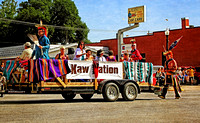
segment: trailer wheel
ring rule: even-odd
[[[85,100],[90,100],[92,98],[93,94],[80,94],[81,97]]]
[[[73,99],[76,95],[77,94],[64,93],[62,93],[62,97],[66,100],[69,101],[73,100]]]
[[[109,83],[107,84],[106,84],[104,89],[103,92],[103,96],[106,101],[108,101],[112,102],[117,100],[119,96],[119,90],[118,86],[114,83]]]
[[[122,96],[124,100],[128,101],[132,101],[136,99],[138,92],[136,85],[133,83],[129,83],[131,82],[125,84],[122,92]]]

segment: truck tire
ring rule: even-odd
[[[106,101],[112,102],[117,100],[119,96],[119,90],[118,86],[114,83],[109,83],[107,84],[106,84],[103,90],[103,96]]]
[[[122,96],[124,100],[128,101],[132,101],[136,99],[138,92],[136,85],[133,83],[130,82],[125,84],[122,92]]]
[[[80,94],[81,97],[85,100],[90,100],[92,98],[93,94]]]
[[[77,94],[64,93],[62,93],[62,97],[66,100],[69,101],[73,100],[73,99],[76,95]]]

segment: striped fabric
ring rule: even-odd
[[[154,83],[153,82],[153,64],[151,63],[135,62],[122,62],[124,63],[125,79],[136,80],[134,81],[141,82],[148,82],[150,84]]]
[[[19,66],[19,62],[15,62],[14,60],[9,60],[5,62],[7,63],[6,64],[5,69],[3,73],[3,74],[6,78],[6,80],[9,80],[10,76],[13,71],[15,71],[16,67]]]
[[[57,59],[38,59],[34,60],[29,60],[29,64],[28,77],[29,82],[36,82],[49,80],[51,79],[65,75],[71,72],[68,65],[68,61],[67,60]]]

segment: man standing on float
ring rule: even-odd
[[[48,38],[47,37],[47,27],[45,26],[39,25],[41,26],[38,26],[39,43],[39,46],[36,45],[35,49],[32,54],[32,59],[35,55],[36,59],[42,58],[45,59],[49,59],[49,54],[48,56],[50,46],[50,42]]]
[[[131,54],[131,59],[136,62],[140,62],[138,61],[142,59],[142,57],[140,53],[139,50],[136,49],[136,43],[135,39],[132,39],[130,40],[131,44],[131,49],[132,47]]]

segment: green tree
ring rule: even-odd
[[[44,22],[42,23],[48,24],[50,20],[51,16],[49,12],[50,11],[51,3],[52,5],[51,0],[27,0],[29,1],[21,2],[19,5],[18,14],[16,18],[18,20],[27,22],[38,23],[39,23],[41,19]],[[34,24],[21,24],[17,26],[18,30],[15,34],[15,37],[18,37],[17,40],[24,43],[25,42],[28,40],[29,40],[27,36],[28,33],[37,33],[37,29]],[[54,29],[50,28],[49,27],[49,32],[50,32]],[[51,32],[49,36],[50,38],[51,36]]]
[[[89,31],[86,24],[81,21],[81,17],[78,14],[78,10],[74,2],[70,0],[54,0],[53,3],[53,5],[50,12],[51,14],[52,15],[50,24],[59,26],[63,26],[67,28],[64,29],[56,28],[52,38],[55,42],[56,41],[66,44],[64,43],[68,43],[77,42],[81,40],[85,40],[88,41],[87,36]]]
[[[1,2],[0,7],[0,34],[1,40],[0,38],[1,46],[4,46],[5,43],[6,42],[11,42],[12,38],[12,34],[14,34],[11,32],[15,31],[13,29],[13,24],[9,23],[11,22],[6,19],[14,19],[16,15],[17,11],[17,2],[14,0],[5,0]],[[3,42],[4,44],[2,44]]]
[[[16,10],[17,6],[17,2],[14,1],[16,0],[5,0],[1,2],[0,7],[0,17],[2,18],[13,19],[15,16],[17,12]]]
[[[49,23],[51,16],[49,12],[50,10],[51,4],[51,0],[30,0],[23,2],[19,4],[19,6],[17,18],[18,20],[30,22],[39,23],[41,19],[43,22],[44,23]]]
[[[38,24],[42,19],[43,23],[43,24],[50,25],[55,25],[53,26],[48,26],[48,36],[50,39],[51,43],[66,43],[77,42],[81,40],[83,40],[87,42],[91,42],[87,39],[87,36],[89,31],[86,24],[85,23],[81,21],[81,19],[78,14],[78,10],[72,0],[29,0],[24,2],[20,2],[18,10],[16,11],[17,2],[13,0],[4,0],[1,5],[0,12],[1,12],[0,17],[11,19],[15,19],[19,21],[23,21],[25,23],[17,23],[19,22],[8,24],[4,24],[0,28],[2,30],[8,30],[8,25],[12,31],[6,32],[6,33],[2,31],[0,32],[0,36],[4,35],[5,39],[9,39],[6,37],[10,37],[10,41],[14,43],[22,44],[29,40],[27,36],[28,32],[33,34],[37,33],[37,29],[33,23],[37,23]]]

